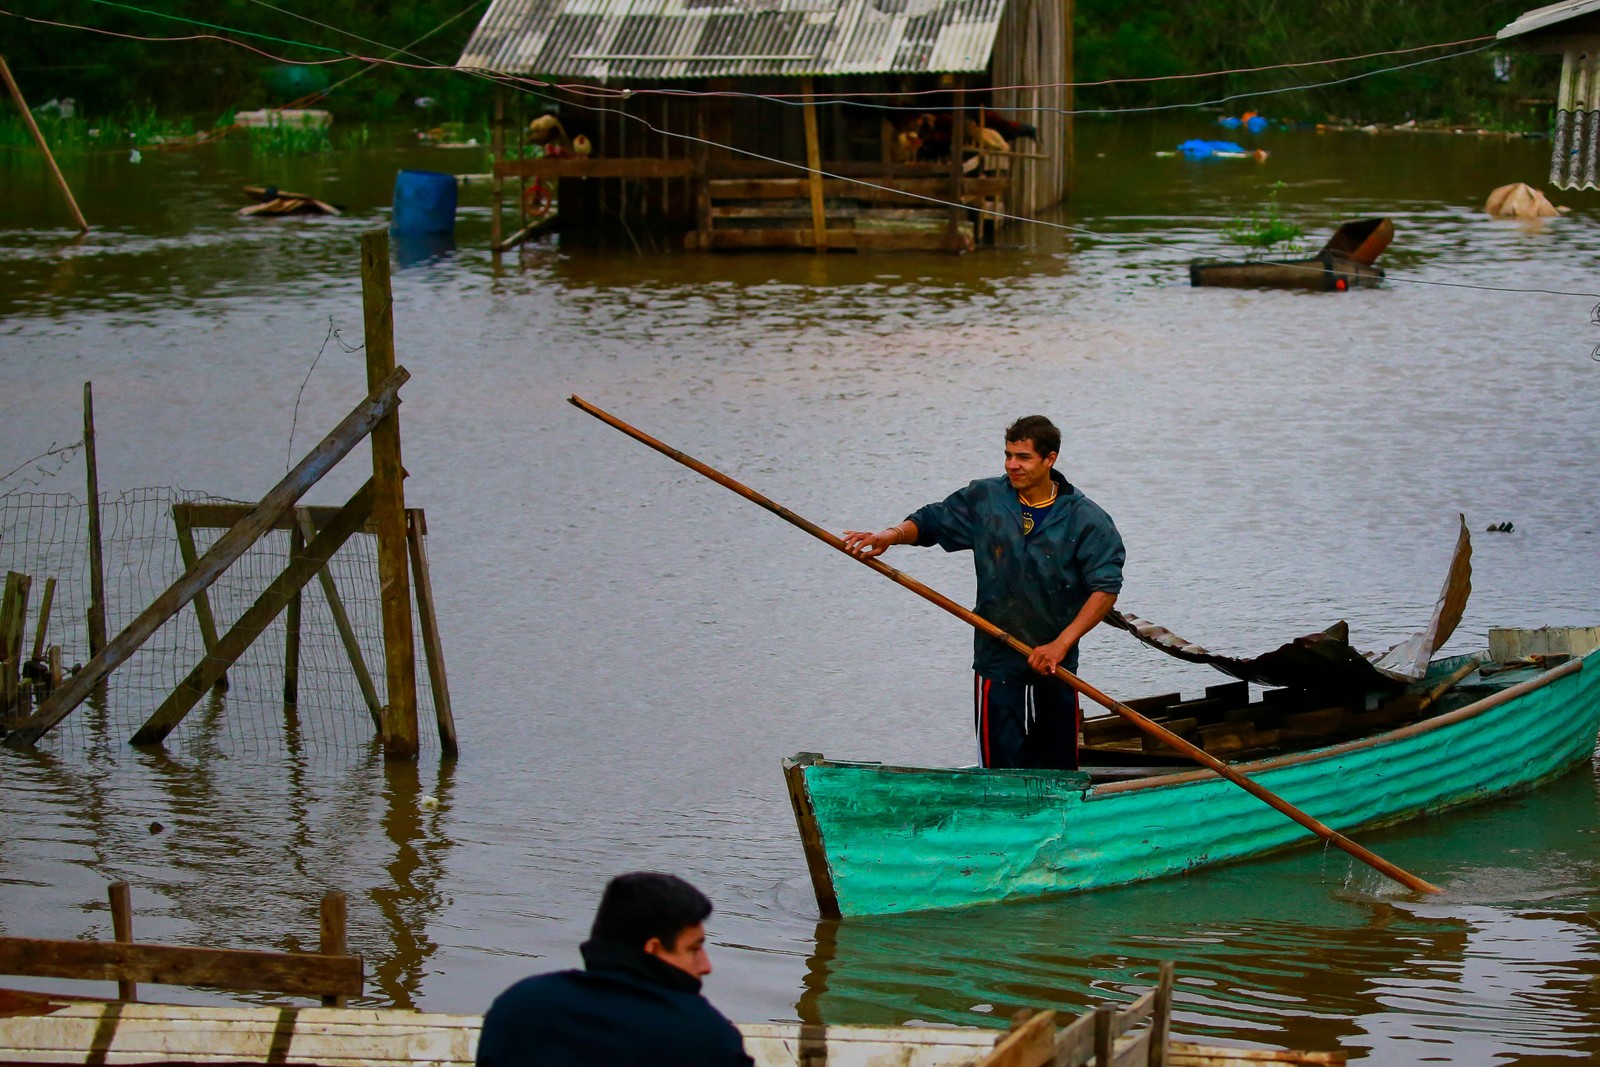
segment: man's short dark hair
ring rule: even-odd
[[[1029,415],[1018,419],[1005,430],[1005,442],[1031,442],[1035,451],[1043,458],[1060,451],[1061,437],[1060,431],[1047,417],[1040,415]]]
[[[668,949],[675,948],[681,931],[707,920],[713,909],[711,901],[691,884],[673,875],[654,872],[636,872],[616,876],[606,885],[591,930],[591,938],[642,948],[651,938],[659,938]]]

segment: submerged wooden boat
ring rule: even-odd
[[[1359,287],[1376,287],[1384,278],[1384,271],[1373,264],[1393,239],[1394,227],[1389,218],[1371,218],[1348,222],[1340,226],[1316,255],[1306,258],[1266,260],[1195,260],[1190,263],[1190,285],[1199,287],[1270,288],[1313,291],[1342,291]]]
[[[901,767],[833,761],[805,752],[783,763],[818,904],[825,916],[880,914],[952,907],[1092,889],[1153,879],[1316,840],[1289,820],[1214,773],[1148,743],[1118,717],[1086,720],[1081,772]],[[1380,826],[1534,787],[1591,760],[1600,728],[1600,655],[1556,656],[1496,665],[1485,655],[1436,659],[1419,683],[1378,699],[1359,692],[1333,699],[1308,689],[1271,689],[1253,701],[1245,681],[1211,687],[1201,699],[1183,701],[1175,693],[1129,704],[1220,758],[1338,831]],[[1431,689],[1477,662],[1477,666],[1434,704],[1425,704]]]

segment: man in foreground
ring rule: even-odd
[[[844,531],[845,547],[861,558],[877,557],[894,544],[938,545],[947,551],[972,550],[977,574],[977,614],[1034,648],[1027,659],[980,631],[975,640],[975,728],[985,768],[1077,769],[1080,714],[1076,692],[1053,676],[1058,665],[1076,671],[1079,641],[1111,611],[1121,587],[1125,554],[1122,539],[1109,516],[1054,469],[1060,446],[1060,431],[1044,416],[1027,416],[1010,425],[1005,432],[1005,475],[975,481],[940,502],[920,508],[896,526],[876,532]]]
[[[538,975],[519,981],[497,997],[485,1017],[476,1058],[477,1067],[577,1067],[582,1064],[621,1067],[751,1067],[740,1032],[700,994],[701,979],[712,971],[706,952],[704,922],[713,909],[710,900],[684,880],[668,874],[641,872],[617,876],[606,886],[588,940],[580,946],[586,968]]]

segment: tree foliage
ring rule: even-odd
[[[0,46],[33,101],[73,96],[82,112],[99,115],[145,112],[189,116],[204,126],[231,110],[286,104],[333,85],[326,104],[344,120],[418,119],[417,99],[432,99],[427,119],[480,118],[489,110],[489,85],[461,72],[380,66],[340,84],[364,65],[341,56],[383,57],[437,29],[401,61],[452,65],[488,1],[435,0],[10,0],[0,21]],[[1075,0],[1076,81],[1147,78],[1328,59],[1490,35],[1529,5],[1526,0],[1251,0]],[[1288,118],[1400,121],[1410,117],[1514,125],[1528,114],[1517,102],[1550,94],[1554,79],[1547,62],[1519,56],[1509,81],[1498,80],[1487,52],[1307,91],[1262,95],[1227,106]],[[1193,79],[1123,83],[1082,89],[1079,107],[1123,107],[1190,102],[1326,81],[1415,61],[1435,52],[1338,64]],[[212,39],[164,41],[141,39],[209,34],[225,35],[260,52]],[[18,15],[129,35],[117,36],[25,21]]]

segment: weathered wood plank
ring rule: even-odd
[[[370,480],[348,502],[333,523],[323,529],[268,586],[207,655],[169,695],[132,738],[131,745],[159,744],[195,705],[200,698],[283,610],[293,595],[319,571],[372,512],[374,489]]]
[[[116,943],[133,943],[133,923],[130,887],[128,883],[119,881],[108,885],[108,900],[113,922],[113,935]],[[138,998],[137,993],[137,983],[130,980],[118,980],[118,998],[124,1002],[136,1002]]]
[[[57,579],[52,576],[47,578],[40,605],[31,658],[36,661],[42,659],[45,653],[49,620],[52,608]]]
[[[978,1061],[975,1067],[1045,1067],[1055,1061],[1055,1012],[1046,1010],[1032,1015],[1027,1020],[1004,1035],[989,1054]]]
[[[825,198],[919,203],[918,197],[930,197],[942,201],[948,197],[950,187],[948,178],[910,178],[872,175],[858,182],[834,178],[824,179],[821,184]],[[706,184],[712,200],[765,199],[808,199],[810,182],[804,178],[715,179]],[[1009,179],[996,177],[966,178],[962,187],[967,194],[983,196],[1002,196],[1009,186]]]
[[[5,740],[7,745],[29,747],[81,703],[107,676],[203,589],[207,588],[261,536],[300,496],[371,432],[372,427],[399,404],[398,390],[410,376],[404,368],[399,368],[365,399],[276,485],[242,522],[223,535],[202,558],[111,641]]]
[[[319,953],[325,957],[345,956],[347,952],[347,896],[341,891],[331,891],[323,897],[320,909],[320,934]],[[325,1007],[344,1007],[346,998],[337,992],[323,995],[322,1002]]]
[[[173,515],[180,556],[186,571],[192,570],[198,562],[198,555],[191,524],[184,505],[178,504],[173,506]],[[197,591],[193,601],[198,625],[205,650],[209,654],[215,647],[218,639],[215,619],[209,601],[209,595],[205,588]],[[225,672],[216,683],[224,692],[228,687],[228,680]],[[242,512],[234,521],[222,525],[227,528],[245,516]]]
[[[363,966],[360,957],[287,954],[275,952],[92,941],[70,941],[0,937],[0,973],[45,978],[137,982],[277,992],[290,995],[321,996],[331,991],[359,997],[363,988]]]
[[[536,159],[496,160],[493,173],[499,178],[522,177],[563,178],[686,178],[693,174],[693,163],[688,159],[610,158],[544,157]]]

